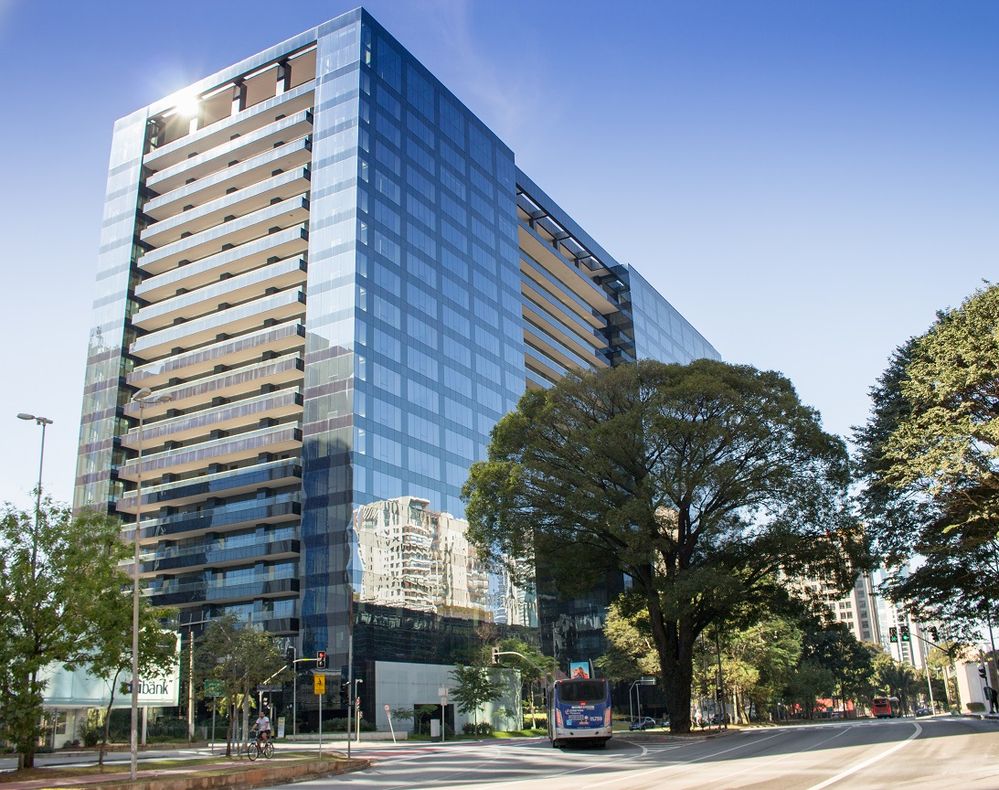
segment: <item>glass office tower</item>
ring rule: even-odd
[[[181,623],[194,629],[229,612],[284,637],[305,656],[325,648],[335,668],[345,663],[350,630],[358,659],[450,663],[465,656],[478,628],[547,630],[532,595],[480,567],[464,540],[460,490],[471,462],[485,457],[490,429],[528,387],[547,387],[569,371],[596,369],[648,357],[682,362],[718,354],[634,269],[617,263],[515,165],[513,152],[363,10],[353,11],[237,64],[118,121],[114,132],[84,399],[75,505],[117,513],[127,540],[139,529],[142,574],[152,603],[179,607]],[[141,432],[134,395],[146,387],[160,400],[144,406]],[[596,613],[617,582],[582,607]]]

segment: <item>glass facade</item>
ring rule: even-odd
[[[357,9],[207,78],[183,93],[199,98],[199,113],[187,117],[174,95],[120,121],[115,130],[82,421],[76,503],[121,514],[126,539],[139,529],[146,594],[157,604],[176,606],[193,630],[229,612],[285,636],[302,657],[326,649],[334,669],[347,663],[347,633],[353,633],[356,666],[377,660],[440,662],[466,661],[482,627],[542,638],[563,656],[592,657],[606,602],[624,583],[613,578],[590,599],[569,604],[531,594],[483,568],[466,541],[460,490],[472,462],[485,458],[491,429],[529,387],[547,387],[569,372],[603,368],[645,357],[682,361],[718,354],[635,270],[617,263],[516,166],[513,152],[363,10]],[[146,386],[162,401],[145,407],[140,431],[134,395]]]

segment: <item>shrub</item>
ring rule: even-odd
[[[465,735],[470,735],[475,734],[476,729],[476,725],[471,722],[467,722],[463,725],[462,730]]]
[[[975,701],[966,703],[966,706],[970,712],[975,713],[984,713],[985,709],[985,703]]]

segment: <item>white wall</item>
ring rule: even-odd
[[[456,683],[451,675],[454,665],[433,665],[397,662],[375,662],[375,695],[377,711],[377,718],[365,710],[365,718],[370,721],[376,718],[378,730],[388,730],[388,724],[383,706],[389,705],[391,711],[400,708],[412,710],[415,705],[440,704],[438,690],[443,686],[453,689]],[[510,669],[492,669],[504,687],[504,694],[494,702],[483,705],[478,712],[477,721],[490,723],[495,729],[504,730],[521,729],[523,725],[521,701],[521,680],[519,671]],[[451,694],[448,701],[454,712],[455,730],[460,733],[466,721],[471,721],[471,714],[460,714]],[[413,721],[394,720],[392,725],[399,730],[411,731],[414,725]],[[499,715],[500,708],[507,708],[515,713],[513,719]]]

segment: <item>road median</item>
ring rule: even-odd
[[[229,760],[225,759],[192,765],[178,765],[176,760],[163,761],[171,765],[140,768],[135,783],[127,779],[127,768],[121,771],[96,773],[91,769],[41,768],[0,775],[0,787],[4,790],[46,790],[50,788],[84,787],[102,790],[205,790],[225,788],[254,788],[327,777],[364,769],[370,766],[371,760],[360,758],[347,758],[343,755],[334,754],[320,758],[313,755],[299,757],[286,756],[264,761]]]

